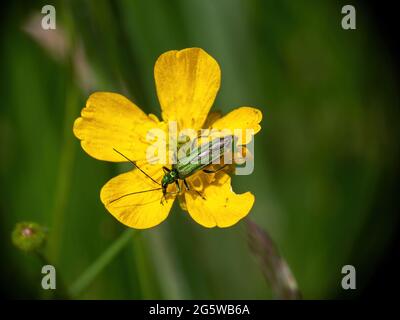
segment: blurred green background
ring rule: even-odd
[[[236,192],[251,190],[257,197],[250,217],[269,232],[293,271],[304,298],[335,298],[344,295],[340,285],[342,265],[349,264],[356,266],[358,274],[358,288],[362,289],[391,239],[396,216],[387,208],[393,180],[398,171],[397,125],[399,100],[391,59],[366,9],[361,4],[357,6],[357,31],[341,29],[341,3],[337,1],[188,0],[53,1],[57,14],[57,30],[43,31],[40,27],[41,9],[48,1],[11,2],[3,9],[1,20],[0,130],[1,224],[1,287],[7,296],[17,298],[48,298],[41,288],[41,263],[35,256],[22,253],[12,246],[9,236],[15,224],[22,220],[35,221],[48,227],[50,236],[46,254],[68,286],[126,229],[104,209],[99,199],[99,190],[107,180],[131,167],[97,161],[84,153],[72,132],[72,124],[92,91],[114,91],[124,94],[146,111],[160,115],[153,77],[153,66],[157,57],[165,51],[197,46],[204,49],[218,61],[222,70],[222,85],[214,107],[225,113],[241,105],[258,106],[264,114],[261,133],[256,136],[254,174],[233,178]],[[248,249],[243,222],[229,229],[204,229],[175,206],[168,219],[156,228],[138,232],[119,254],[77,298],[98,299],[186,298],[223,299],[263,299],[273,297],[258,264]]]

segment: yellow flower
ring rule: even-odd
[[[261,111],[250,107],[240,107],[222,117],[216,113],[209,113],[220,86],[221,73],[218,63],[201,48],[189,48],[179,51],[169,51],[161,55],[156,62],[154,72],[157,93],[162,112],[162,122],[153,114],[146,115],[140,108],[123,96],[108,92],[96,92],[90,96],[79,118],[75,121],[73,129],[75,136],[81,140],[81,146],[88,154],[96,159],[115,162],[122,162],[126,161],[115,149],[134,161],[141,160],[140,168],[159,183],[164,175],[161,164],[151,164],[146,161],[146,151],[150,144],[145,138],[150,129],[158,128],[167,132],[169,121],[176,121],[179,130],[188,128],[199,130],[204,127],[218,129],[252,129],[254,134],[260,131]],[[249,192],[237,195],[232,191],[230,176],[222,170],[214,174],[209,174],[199,171],[187,179],[190,190],[183,188],[179,196],[169,193],[161,204],[162,191],[147,192],[121,197],[133,192],[158,188],[157,184],[136,169],[129,172],[118,175],[106,183],[100,193],[101,200],[109,212],[122,223],[132,228],[143,229],[156,226],[166,219],[176,197],[179,197],[181,207],[185,209],[196,222],[206,227],[230,227],[248,214],[254,203],[254,196]],[[170,185],[171,192],[176,191],[175,185]],[[250,139],[245,139],[244,144],[248,143]]]

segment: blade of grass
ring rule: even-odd
[[[82,293],[84,289],[86,289],[101,272],[107,265],[113,261],[113,260],[130,241],[134,235],[138,234],[136,230],[132,229],[128,229],[123,232],[93,263],[82,274],[70,287],[69,291],[71,296],[75,297]]]
[[[67,95],[66,110],[64,125],[64,139],[63,146],[61,150],[60,163],[57,177],[58,177],[56,188],[55,199],[52,215],[53,219],[52,223],[51,238],[49,242],[50,258],[54,263],[58,263],[63,235],[65,216],[65,211],[69,195],[72,173],[75,157],[76,149],[76,145],[71,134],[71,126],[72,120],[76,113],[78,96],[77,92],[72,87],[70,91]]]
[[[79,95],[78,88],[75,86],[74,61],[73,53],[75,48],[75,42],[72,37],[68,37],[66,32],[60,27],[57,33],[52,33],[50,38],[44,30],[38,27],[38,22],[40,18],[39,13],[29,18],[23,26],[23,30],[29,35],[51,56],[59,62],[64,64],[66,83],[66,99],[65,104],[62,131],[63,129],[62,138],[55,190],[53,207],[51,213],[52,219],[49,243],[49,256],[52,262],[58,264],[65,220],[65,212],[70,190],[71,179],[76,150],[76,146],[71,131],[73,121],[78,111],[79,105]]]

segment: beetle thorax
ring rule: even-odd
[[[172,170],[164,175],[161,182],[162,186],[165,187],[169,184],[170,184],[176,181],[178,177],[178,175],[177,171],[173,169],[174,170]]]

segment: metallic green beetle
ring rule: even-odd
[[[112,202],[116,201],[124,197],[131,195],[147,192],[162,190],[163,196],[160,203],[169,194],[176,194],[181,192],[181,188],[179,184],[179,180],[182,180],[187,190],[190,190],[189,186],[186,179],[201,170],[207,173],[214,173],[219,171],[226,167],[226,164],[215,170],[207,170],[205,168],[214,163],[228,152],[232,151],[234,138],[231,134],[221,138],[215,138],[209,142],[205,143],[191,151],[188,155],[178,159],[176,163],[172,165],[172,168],[163,167],[164,175],[160,183],[155,180],[138,166],[135,162],[129,159],[120,152],[115,149],[114,150],[130,162],[147,177],[160,186],[159,188],[129,193],[111,201]],[[177,192],[167,192],[168,185],[175,183],[177,187]],[[204,198],[196,189],[195,191]]]

